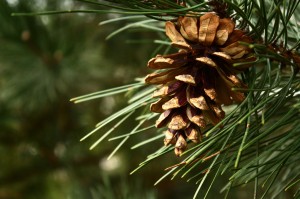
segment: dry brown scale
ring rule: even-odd
[[[160,70],[148,75],[145,80],[146,83],[158,85],[158,89],[154,92],[153,97],[160,98],[157,102],[153,103],[150,108],[152,112],[162,113],[156,122],[156,127],[159,128],[167,126],[168,128],[165,132],[164,145],[175,144],[175,154],[179,155],[187,148],[187,138],[195,143],[199,142],[201,135],[201,128],[205,128],[209,124],[217,125],[225,116],[221,106],[242,102],[245,97],[243,93],[237,91],[233,91],[232,88],[247,88],[236,74],[240,71],[233,67],[233,64],[239,62],[247,62],[254,59],[250,55],[250,49],[245,45],[241,45],[240,41],[252,44],[252,40],[241,30],[237,30],[233,21],[229,18],[221,18],[214,13],[207,13],[199,17],[179,17],[176,23],[168,21],[165,26],[166,34],[172,42],[172,46],[179,48],[177,53],[165,55],[158,55],[148,61],[148,68]]]
[[[290,63],[282,61],[282,59],[278,59],[279,62],[281,62],[281,69],[285,69],[286,65],[292,63],[298,68],[295,68],[295,72],[298,73],[299,73],[300,69],[300,54],[295,50],[292,51],[287,49],[283,47],[283,44],[278,45],[278,44],[275,43],[268,46],[268,50],[279,55],[279,57],[283,57],[290,62]],[[275,58],[274,60],[276,60]]]

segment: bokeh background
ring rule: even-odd
[[[147,155],[162,146],[162,141],[134,150],[130,150],[130,146],[141,141],[154,132],[149,131],[143,135],[132,138],[110,161],[105,159],[119,142],[103,142],[93,150],[88,149],[105,130],[97,132],[95,135],[83,142],[78,142],[81,138],[94,128],[94,125],[126,104],[127,100],[122,94],[76,105],[68,101],[73,97],[133,82],[135,77],[142,77],[149,72],[145,66],[157,46],[150,42],[134,42],[140,39],[149,41],[160,36],[156,31],[131,29],[121,33],[109,40],[105,39],[107,35],[126,24],[126,20],[100,26],[99,22],[119,16],[114,14],[70,14],[48,15],[29,17],[12,17],[11,13],[25,12],[29,13],[48,10],[87,9],[100,9],[91,5],[69,0],[0,0],[0,154],[0,199],[35,199],[39,198],[48,199],[94,199],[98,198],[109,199],[141,199],[192,198],[196,187],[193,183],[187,183],[179,178],[173,181],[165,180],[154,188],[153,184],[164,174],[164,168],[180,161],[172,154],[168,155],[155,161],[134,175],[129,175]],[[134,127],[134,122],[128,122],[117,130],[123,133]],[[242,187],[235,198],[248,198],[246,190]],[[218,189],[211,191],[215,199]],[[224,185],[221,179],[216,184]]]
[[[156,32],[150,31],[127,31],[109,40],[104,40],[111,32],[124,25],[124,21],[106,25],[98,26],[99,22],[112,18],[118,17],[118,15],[70,14],[29,17],[12,17],[10,13],[21,12],[33,12],[49,10],[84,9],[97,9],[89,5],[67,0],[0,0],[0,7],[0,114],[0,158],[0,199],[16,198],[29,199],[41,198],[48,199],[129,198],[166,198],[171,196],[172,183],[165,184],[160,194],[153,186],[154,182],[164,173],[160,163],[131,176],[128,174],[146,157],[147,149],[131,151],[128,146],[140,140],[132,140],[124,147],[108,162],[106,158],[117,144],[116,142],[104,142],[93,150],[89,150],[90,146],[104,131],[97,132],[95,136],[83,142],[79,142],[80,138],[93,129],[95,124],[126,104],[127,99],[122,95],[91,101],[76,105],[68,101],[73,97],[133,82],[135,77],[141,77],[146,74],[145,63],[150,56],[155,46],[147,43],[141,44],[129,42],[133,39],[155,37]],[[124,132],[133,127],[132,123],[128,122],[118,130]]]

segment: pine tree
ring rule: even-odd
[[[132,147],[137,148],[153,142],[161,141],[165,136],[165,145],[151,153],[132,173],[149,164],[154,164],[173,150],[180,156],[178,163],[167,168],[167,172],[155,184],[167,177],[183,177],[189,181],[195,182],[197,187],[193,198],[206,198],[222,174],[229,176],[228,182],[221,191],[225,199],[230,197],[230,192],[243,185],[253,186],[253,194],[247,198],[282,198],[286,190],[292,192],[294,198],[300,197],[299,186],[299,159],[297,155],[300,145],[298,141],[300,132],[299,117],[300,110],[299,81],[300,58],[299,53],[299,28],[300,12],[299,1],[227,0],[222,1],[186,0],[134,0],[130,1],[116,0],[97,1],[79,0],[83,3],[100,6],[95,10],[53,11],[29,14],[27,15],[54,14],[71,12],[106,13],[115,13],[131,15],[106,22],[129,19],[135,21],[115,31],[109,36],[114,36],[129,28],[148,29],[158,32],[159,39],[153,40],[157,47],[152,59],[148,62],[148,67],[159,70],[145,78],[139,78],[135,83],[101,91],[72,99],[72,101],[81,102],[116,94],[129,92],[128,105],[97,124],[96,128],[84,137],[82,141],[109,123],[115,122],[114,127],[102,135],[91,148],[93,148],[112,133],[117,127],[134,113],[138,112],[136,127],[127,133],[110,138],[111,141],[121,139],[120,144],[112,151],[110,158],[132,136],[141,135],[149,129],[157,133]],[[163,96],[159,102],[153,98],[152,92],[156,96]],[[157,127],[163,127],[167,125],[168,129],[155,129],[155,122]],[[164,112],[158,119],[158,112]],[[151,84],[160,84],[159,88]]]

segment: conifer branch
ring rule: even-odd
[[[132,131],[108,139],[123,139],[113,153],[132,136],[136,136],[152,127],[144,125],[145,121],[153,122],[159,112],[163,112],[156,123],[156,127],[162,127],[168,124],[164,142],[166,146],[149,155],[134,172],[174,150],[180,158],[180,163],[169,167],[166,173],[157,183],[169,176],[175,178],[180,175],[197,184],[195,199],[201,191],[206,198],[220,174],[227,173],[230,177],[228,185],[224,187],[227,196],[233,187],[255,182],[254,198],[275,197],[285,190],[289,190],[299,183],[299,159],[297,155],[300,148],[299,138],[300,127],[299,123],[300,113],[299,89],[300,85],[299,26],[300,12],[299,1],[226,0],[220,1],[131,0],[133,1],[113,0],[101,1],[79,0],[79,2],[99,6],[99,10],[48,11],[39,13],[15,14],[13,15],[37,15],[79,12],[100,14],[111,13],[142,15],[151,19],[126,16],[120,20],[129,19],[134,21],[110,34],[108,38],[131,28],[148,29],[159,32],[160,38],[153,42],[161,44],[155,54],[159,54],[148,62],[148,67],[158,70],[146,77],[146,83],[162,85],[153,95],[162,96],[160,101],[155,101],[149,93],[157,89],[147,84],[143,81],[72,99],[72,101],[81,102],[129,91],[136,94],[129,99],[127,106],[98,124],[94,130],[82,139],[95,133],[104,126],[122,116],[122,122],[135,111],[139,114],[136,127]],[[156,140],[162,136],[159,129],[153,137],[135,145],[131,148],[141,147]],[[214,100],[219,96],[214,96],[212,90],[219,94],[226,87],[221,87],[226,83],[228,84],[221,100]],[[193,86],[197,86],[198,76],[201,76],[204,86],[193,90]],[[90,148],[93,148],[112,132],[108,131]],[[166,33],[172,43],[160,34],[165,23]],[[216,86],[210,80],[218,81],[223,78],[224,82]],[[201,34],[215,34],[210,38],[201,38]],[[203,190],[204,183],[209,183],[209,189]],[[295,197],[299,196],[299,188],[295,188]],[[192,65],[191,61],[199,67],[185,67]],[[181,48],[178,53],[172,47]],[[206,24],[206,19],[214,22]],[[121,123],[115,123],[114,129]],[[198,68],[205,68],[200,73]],[[223,112],[224,105],[229,105]],[[180,110],[174,114],[173,109]],[[260,194],[259,187],[263,190]]]

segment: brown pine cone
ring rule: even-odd
[[[165,145],[171,144],[175,145],[175,154],[180,155],[187,147],[187,139],[197,143],[201,135],[201,128],[205,128],[208,123],[216,125],[226,116],[220,105],[229,105],[235,102],[239,103],[243,101],[245,97],[243,93],[230,90],[233,88],[246,88],[242,81],[236,75],[239,71],[233,68],[233,63],[247,61],[252,58],[247,58],[250,52],[248,47],[239,43],[241,41],[251,43],[251,40],[243,31],[234,29],[235,25],[231,19],[227,18],[221,18],[213,13],[207,13],[199,18],[189,17],[179,17],[177,23],[170,22],[166,22],[166,34],[172,42],[172,46],[179,48],[179,52],[173,54],[163,55],[159,55],[149,60],[148,67],[152,69],[165,69],[148,75],[145,80],[146,83],[159,85],[158,90],[154,92],[153,97],[161,98],[157,102],[153,103],[150,108],[152,112],[162,113],[156,122],[156,127],[160,128],[167,125],[168,129],[165,133],[166,136],[164,141]]]

